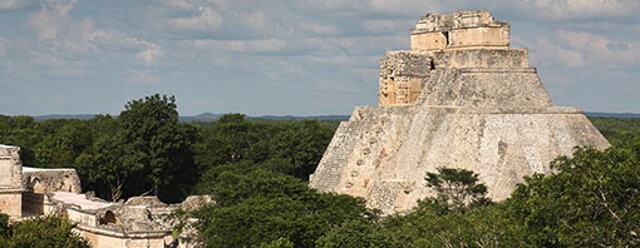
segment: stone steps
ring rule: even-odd
[[[357,143],[360,139],[358,134],[362,134],[371,124],[371,121],[367,118],[361,119],[351,120],[347,122],[342,122],[338,128],[331,142],[310,181],[310,186],[321,191],[333,191],[334,187],[338,185],[342,175],[343,169],[346,165]],[[367,117],[367,114],[362,115]]]

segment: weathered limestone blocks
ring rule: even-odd
[[[109,202],[82,194],[63,192],[47,193],[45,204],[45,213],[64,215],[72,221],[78,224],[75,229],[84,237],[88,239],[94,247],[119,247],[136,248],[141,247],[150,248],[155,247],[160,248],[173,241],[173,227],[177,224],[177,220],[168,216],[178,209],[191,209],[200,207],[211,202],[211,198],[207,196],[189,196],[184,202],[176,204],[168,204],[161,202],[156,196],[149,196],[133,197],[123,203]],[[195,243],[182,243],[180,247],[200,247]]]
[[[510,48],[508,49],[481,49],[451,50],[432,52],[436,60],[436,68],[529,68],[527,49],[522,49]]]
[[[425,82],[429,77],[431,72],[434,68],[434,63],[433,54],[419,51],[399,51],[397,52],[389,52],[381,59],[380,64],[379,89],[379,103],[381,106],[386,105],[395,105],[412,104],[419,96],[422,88]]]
[[[533,68],[492,69],[488,68],[478,68],[476,69],[447,69],[435,70],[430,80],[424,85],[420,99],[416,104],[482,108],[493,107],[540,108],[551,107],[552,103]]]
[[[387,52],[380,62],[379,89],[379,106],[394,105],[407,105],[416,103],[424,87],[432,85],[429,80],[433,81],[432,76],[441,70],[450,69],[469,69],[462,71],[465,75],[497,72],[506,77],[511,76],[513,79],[498,81],[508,83],[517,83],[523,73],[529,73],[530,80],[539,81],[534,68],[529,67],[526,49],[471,49],[467,50],[445,50],[429,52],[417,50]],[[516,85],[517,89],[525,91],[532,90],[524,99],[532,99],[534,95],[547,95],[539,92],[545,90],[540,83]],[[499,90],[511,90],[508,85],[495,85],[490,89]],[[492,78],[484,78],[478,79],[478,84],[483,84]],[[434,81],[448,83],[448,81],[436,80]],[[473,80],[469,85],[475,88]],[[536,89],[526,88],[535,86]],[[454,89],[452,86],[447,88]]]
[[[25,190],[24,184],[22,178],[22,163],[19,156],[20,147],[5,145],[0,145],[0,212],[7,214],[12,218],[22,218],[22,195]]]
[[[47,193],[60,191],[62,192],[81,193],[81,182],[75,170],[76,169],[47,169],[28,167],[23,167],[23,178],[27,189],[34,193]]]
[[[554,106],[537,75],[536,69],[529,66],[527,50],[508,48],[508,24],[496,21],[487,11],[460,11],[449,15],[428,15],[420,19],[411,34],[412,50],[387,52],[380,62],[379,107],[356,107],[349,121],[341,123],[315,172],[310,178],[310,186],[320,190],[348,194],[365,198],[369,207],[381,209],[385,213],[404,211],[414,207],[418,200],[434,194],[425,186],[424,177],[427,172],[434,172],[439,166],[474,170],[488,187],[488,196],[495,200],[506,199],[517,183],[522,182],[522,177],[536,173],[550,173],[549,163],[560,155],[570,155],[574,146],[591,146],[602,150],[610,145],[579,109]]]
[[[410,40],[411,42],[411,49],[422,50],[461,49],[476,48],[483,48],[506,49],[509,45],[509,34],[510,24],[496,21],[488,11],[458,11],[452,14],[429,14],[419,19],[415,27],[411,32]]]
[[[20,189],[24,188],[22,178],[22,163],[19,156],[19,152],[20,148],[16,146],[0,145],[0,188],[16,188]]]

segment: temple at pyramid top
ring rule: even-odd
[[[497,49],[509,47],[509,34],[510,24],[498,21],[492,16],[490,12],[481,10],[461,10],[451,14],[429,14],[419,19],[415,27],[411,32],[411,49],[418,50],[441,50],[454,49],[487,48]]]
[[[380,61],[379,88],[378,94],[380,106],[397,105],[436,105],[478,107],[533,107],[544,108],[552,105],[551,100],[536,76],[535,68],[529,65],[527,49],[521,48],[511,48],[509,42],[510,24],[498,21],[487,11],[478,10],[472,11],[462,10],[449,14],[428,14],[420,18],[410,34],[411,50],[389,51]],[[443,80],[430,82],[431,78],[444,69],[452,73],[470,73],[470,69],[476,72],[477,78],[471,80],[476,83]]]

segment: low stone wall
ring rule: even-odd
[[[81,183],[79,177],[74,169],[47,169],[27,167],[23,167],[23,179],[28,189],[36,193],[60,192],[81,193]]]

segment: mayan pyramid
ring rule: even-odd
[[[607,148],[609,144],[578,108],[554,106],[537,75],[536,69],[529,66],[527,49],[509,47],[510,24],[498,21],[487,11],[458,11],[452,14],[429,14],[419,19],[410,36],[411,50],[386,52],[380,62],[379,85],[379,106],[356,107],[349,120],[341,123],[315,172],[310,178],[310,186],[325,192],[342,193],[366,198],[368,206],[389,213],[407,210],[415,206],[417,201],[433,194],[425,185],[425,172],[434,172],[439,167],[463,168],[477,172],[488,188],[490,199],[499,200],[507,198],[517,183],[522,182],[522,178],[535,172],[548,173],[550,161],[563,154],[571,154],[574,146],[592,146],[599,149]]]

